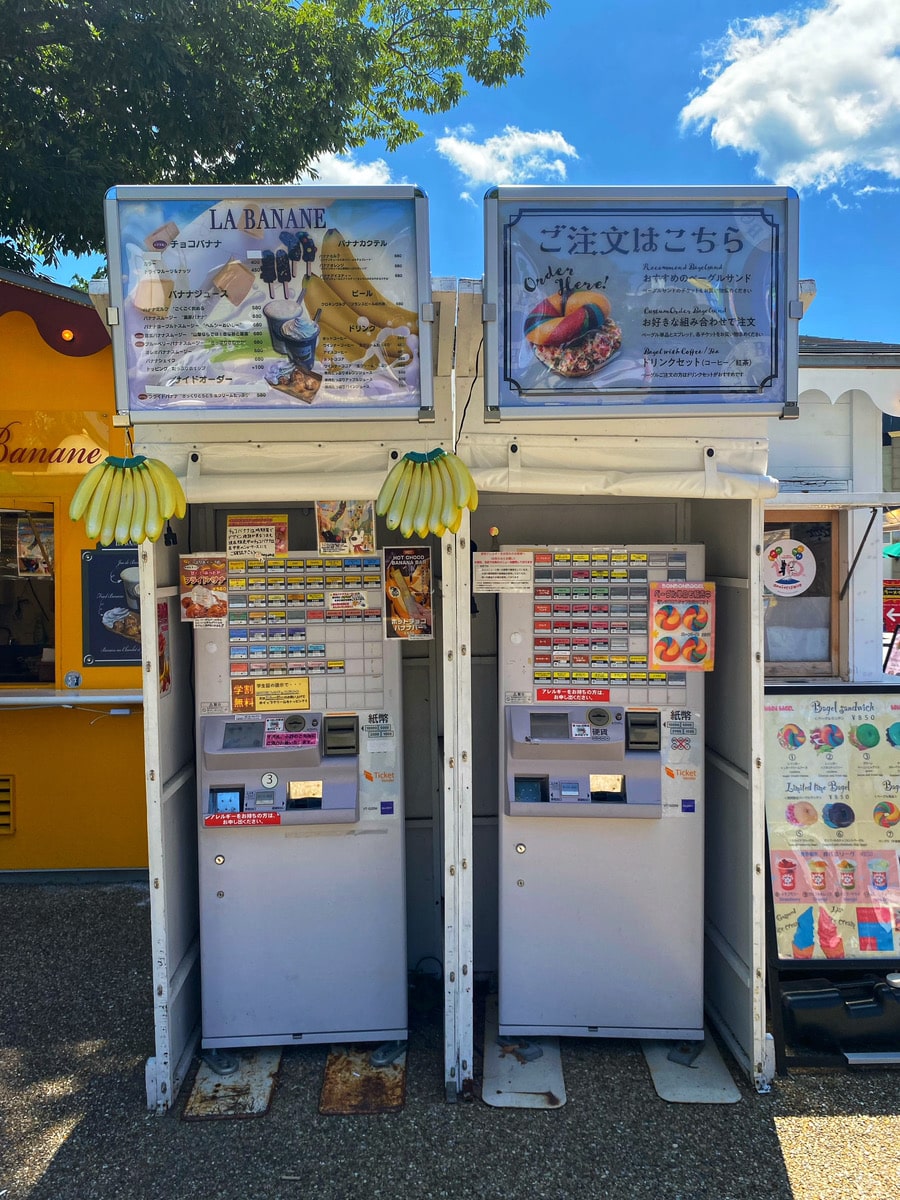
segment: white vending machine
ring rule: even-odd
[[[292,554],[227,560],[227,617],[194,626],[197,717],[199,883],[203,1047],[212,1048],[327,1042],[403,1041],[407,1035],[407,982],[399,643],[384,640],[382,558],[377,554],[342,557]]]
[[[711,655],[712,603],[656,604],[657,584],[668,584],[679,598],[692,596],[691,582],[703,588],[704,554],[701,546],[515,546],[517,589],[500,595],[499,607],[500,726],[503,738],[500,786],[499,1024],[501,1034],[639,1037],[696,1040],[703,1038],[703,658]]]

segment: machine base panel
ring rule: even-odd
[[[504,1036],[558,1036],[588,1038],[622,1038],[684,1040],[703,1040],[705,1031],[702,1026],[698,1028],[645,1028],[606,1026],[577,1026],[555,1025],[511,1024],[500,1023],[499,1033]]]
[[[203,1036],[201,1042],[202,1048],[234,1048],[258,1046],[276,1046],[333,1043],[362,1043],[396,1041],[407,1041],[408,1031],[405,1027],[379,1030],[345,1030],[253,1035],[224,1037]]]

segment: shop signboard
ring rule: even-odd
[[[430,363],[430,278],[425,197],[411,186],[341,189],[301,184],[293,187],[113,187],[106,199],[111,304],[119,319],[112,327],[118,409],[136,422],[227,420],[304,420],[428,416],[432,410],[431,373],[419,366]]]
[[[900,941],[900,692],[855,691],[767,694],[765,700],[766,806],[772,897],[778,959],[794,962],[812,959],[867,962],[897,956]]]
[[[635,415],[641,411],[686,415],[715,412],[796,415],[798,323],[801,312],[797,274],[797,196],[785,188],[558,188],[500,187],[486,196],[486,417]]]
[[[900,625],[900,580],[885,580],[883,584],[883,632],[893,634]]]

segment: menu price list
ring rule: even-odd
[[[847,693],[767,697],[765,719],[766,773],[766,805],[772,893],[779,958],[868,960],[900,953],[900,757],[900,701],[896,694]]]
[[[687,557],[684,551],[648,551],[596,548],[589,550],[534,551],[533,618],[533,677],[536,688],[557,685],[586,686],[686,686],[686,674],[649,668],[650,579],[686,580]]]
[[[361,659],[367,654],[363,646],[381,645],[383,616],[381,559],[378,555],[331,557],[289,554],[285,556],[228,559],[228,613],[229,669],[232,679],[250,676],[306,676],[345,675],[354,669],[348,658],[356,645]]]

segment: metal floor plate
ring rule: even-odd
[[[387,1066],[372,1066],[370,1057],[377,1046],[372,1044],[360,1046],[339,1046],[332,1049],[327,1059],[319,1103],[319,1112],[326,1115],[372,1114],[402,1110],[405,1102],[407,1054],[405,1050]]]
[[[548,1109],[561,1107],[567,1102],[558,1039],[554,1037],[523,1037],[518,1043],[512,1038],[504,1039],[504,1044],[498,1043],[498,1008],[496,995],[489,995],[486,1002],[484,1040],[482,1099],[489,1105],[497,1107],[532,1108]],[[529,1058],[535,1049],[541,1051],[539,1057]]]
[[[228,1051],[238,1060],[238,1070],[229,1075],[218,1075],[208,1064],[201,1060],[193,1086],[182,1114],[184,1120],[196,1120],[263,1116],[268,1111],[282,1055],[282,1049],[266,1047],[233,1051]]]
[[[702,1050],[690,1066],[668,1060],[670,1051],[681,1043],[662,1040],[642,1040],[641,1045],[657,1094],[664,1100],[675,1103],[726,1104],[737,1103],[741,1098],[741,1094],[721,1056],[715,1041],[707,1032]]]

